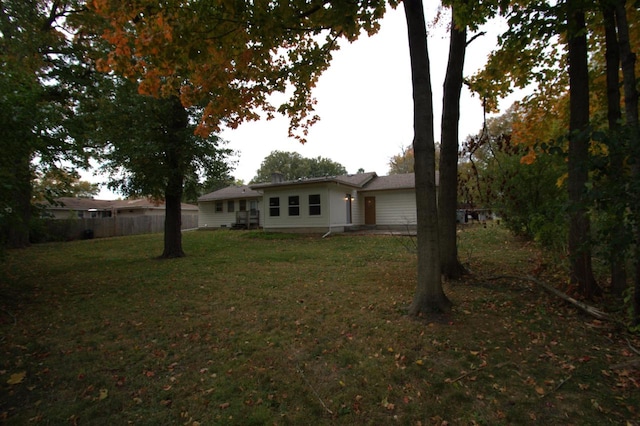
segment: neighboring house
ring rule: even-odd
[[[99,200],[91,198],[69,197],[62,197],[55,200],[57,204],[49,204],[45,206],[45,215],[55,219],[69,219],[73,218],[86,219],[118,217],[159,216],[165,216],[165,203],[147,199],[107,200]],[[198,217],[198,207],[194,205],[182,203],[182,216]]]
[[[396,229],[416,228],[415,174],[392,175],[379,177],[374,172],[358,174],[282,181],[277,174],[270,183],[263,183],[240,187],[233,186],[205,195],[198,200],[200,209],[199,228],[238,227],[237,217],[226,209],[229,204],[236,212],[242,200],[254,200],[260,220],[258,225],[266,230],[279,231],[314,232],[343,232],[364,227]]]
[[[205,195],[198,199],[199,212],[198,225],[199,228],[241,228],[262,227],[262,219],[260,213],[262,209],[262,194],[246,185],[233,185]]]

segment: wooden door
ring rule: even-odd
[[[364,197],[365,209],[365,225],[376,225],[376,208],[375,197]]]

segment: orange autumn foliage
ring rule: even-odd
[[[252,3],[223,0],[195,1],[185,4],[176,0],[160,3],[150,0],[123,3],[118,0],[93,0],[88,6],[104,23],[103,38],[111,47],[98,63],[98,70],[105,72],[113,72],[139,82],[139,93],[154,96],[166,96],[178,94],[185,107],[196,105],[205,107],[196,133],[203,135],[219,131],[222,126],[235,127],[244,121],[258,120],[264,112],[269,119],[277,111],[290,118],[289,134],[304,142],[309,127],[319,119],[313,112],[314,99],[311,93],[321,73],[329,67],[332,51],[338,50],[341,37],[353,41],[364,32],[371,35],[378,31],[380,21],[387,7],[384,0],[344,2],[311,2],[300,0],[283,2],[258,0]],[[271,105],[270,94],[291,91],[289,99],[281,105]]]

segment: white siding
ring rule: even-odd
[[[331,225],[336,226],[342,226],[346,225],[347,207],[347,201],[345,201],[345,197],[348,192],[345,188],[336,187],[334,188],[330,188],[329,192],[330,196],[330,203],[329,207],[331,212]]]
[[[203,201],[199,202],[198,228],[219,228],[223,227],[230,228],[236,221],[236,212],[239,211],[239,200],[234,200],[234,212],[228,212],[228,204],[230,200],[214,200],[210,201]],[[260,225],[262,225],[264,213],[262,210],[263,201],[258,199],[258,210],[260,213]],[[215,206],[217,201],[222,201],[222,212],[215,212]],[[251,199],[246,199],[248,210],[250,207]]]
[[[408,225],[413,225],[417,224],[415,190],[398,190],[396,191],[376,191],[360,193],[358,201],[358,219],[360,224],[364,224],[364,197],[374,196],[376,201],[376,225],[384,226],[399,225],[403,226]]]
[[[292,229],[321,228],[327,228],[330,220],[330,209],[328,191],[325,186],[294,186],[286,188],[281,188],[265,189],[263,196],[264,211],[263,218],[264,229],[281,229],[288,228]],[[320,195],[320,215],[309,215],[309,195]],[[289,215],[289,196],[299,196],[299,216]],[[270,211],[270,198],[279,198],[279,216],[271,216]]]

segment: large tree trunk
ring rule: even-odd
[[[615,195],[621,195],[621,190],[623,183],[623,163],[624,155],[620,141],[619,135],[621,115],[619,82],[620,60],[620,52],[617,35],[614,4],[607,0],[601,0],[601,4],[605,33],[606,53],[605,51],[606,67],[607,101],[608,123],[610,134],[609,152],[611,189],[615,191]],[[621,256],[621,253],[625,253],[624,240],[625,227],[624,220],[624,212],[626,207],[621,197],[613,197],[615,201],[611,207],[614,220],[614,225],[612,230],[609,261],[611,270],[611,291],[620,296],[626,288],[626,270],[625,266],[626,256]]]
[[[414,108],[414,137],[413,144],[415,160],[415,179],[417,214],[417,286],[413,301],[409,309],[409,314],[414,316],[434,312],[445,312],[451,310],[451,303],[444,293],[441,280],[438,240],[438,222],[435,186],[435,145],[434,140],[432,95],[425,20],[422,0],[404,0],[404,5],[407,24],[412,76]]]
[[[176,258],[185,256],[182,246],[181,219],[182,182],[180,179],[180,189],[177,188],[178,178],[173,183],[168,185],[165,197],[165,214],[164,237],[164,249],[161,258]],[[169,189],[170,185],[173,189]]]
[[[187,135],[186,131],[188,124],[188,114],[177,97],[173,97],[168,100],[171,104],[173,112],[172,121],[168,126],[169,130],[168,141],[166,152],[166,160],[170,167],[170,171],[165,192],[165,216],[164,239],[164,250],[161,258],[176,258],[185,256],[182,246],[181,217],[181,206],[185,174],[182,168],[181,157]]]
[[[589,129],[589,85],[587,57],[588,56],[585,19],[584,12],[576,4],[580,0],[567,0],[568,47],[569,53],[570,107],[570,125],[568,171],[568,192],[570,205],[569,252],[571,267],[571,282],[576,284],[580,293],[588,299],[601,294],[601,290],[593,277],[590,241],[590,220],[587,212],[586,199],[586,185],[588,181],[588,152],[590,140]]]
[[[640,196],[638,186],[640,179],[640,166],[638,158],[640,157],[640,131],[638,111],[638,91],[636,87],[635,64],[636,58],[635,53],[631,51],[629,39],[629,27],[626,14],[625,1],[617,1],[615,14],[617,23],[622,68],[625,104],[626,125],[629,129],[631,149],[636,155],[636,159],[631,168],[631,176],[632,186],[635,190],[631,198],[631,209],[634,220],[635,230],[634,228],[635,249],[634,258],[635,266],[633,308],[634,306],[634,316],[633,321],[634,325],[640,325]]]
[[[13,166],[13,178],[14,188],[11,201],[13,211],[8,215],[9,219],[8,227],[6,231],[7,246],[11,248],[24,248],[30,245],[30,225],[31,217],[32,173],[30,165],[30,154],[24,151]]]
[[[458,171],[457,168],[460,107],[460,99],[463,80],[463,71],[466,49],[466,26],[458,27],[455,23],[455,6],[452,6],[452,15],[449,57],[443,91],[443,109],[441,127],[441,149],[440,153],[438,206],[440,233],[440,242],[441,270],[444,276],[450,279],[457,279],[466,272],[464,267],[458,259],[457,246],[456,221]]]

